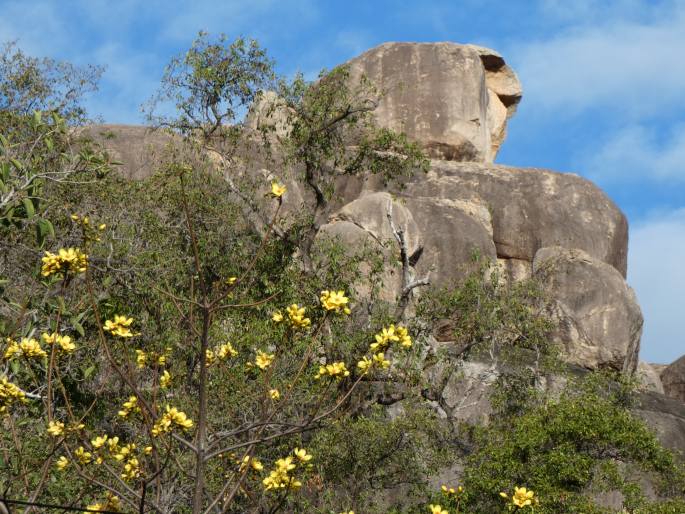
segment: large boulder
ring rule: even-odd
[[[533,263],[533,273],[545,286],[553,305],[551,313],[559,324],[554,337],[562,345],[566,361],[591,369],[609,368],[629,373],[635,372],[637,368],[643,319],[634,291],[628,286],[620,273],[613,267],[578,249],[568,249],[557,246],[539,249]]]
[[[636,375],[639,383],[639,388],[644,391],[657,392],[655,393],[664,394],[664,390],[659,371],[656,366],[646,362],[640,361],[638,364]]]
[[[664,393],[670,397],[685,402],[685,354],[661,371],[661,380],[663,385]]]
[[[466,195],[477,196],[484,207],[490,212],[493,236],[497,256],[502,259],[514,259],[532,262],[538,249],[549,246],[581,249],[594,258],[611,265],[625,277],[627,268],[627,252],[628,230],[626,218],[605,193],[589,181],[576,175],[535,168],[520,168],[490,164],[446,162],[433,160],[428,176],[418,176],[406,188],[407,196],[460,199]]]
[[[492,162],[505,136],[505,124],[521,97],[521,87],[515,75],[496,52],[480,47],[445,42],[435,43],[386,43],[372,49],[349,61],[352,80],[358,80],[363,74],[384,93],[374,114],[379,125],[405,133],[412,139],[422,144],[433,157],[450,160]]]
[[[416,269],[419,276],[430,276],[431,283],[439,287],[455,284],[466,276],[479,265],[473,258],[474,253],[491,260],[495,260],[495,246],[492,240],[492,233],[487,211],[480,203],[444,198],[415,197],[407,196],[402,198],[418,226],[423,242],[422,253],[416,264]]]
[[[427,210],[424,204],[430,204],[431,213],[426,226],[439,243],[454,232],[463,232],[466,239],[463,251],[455,254],[454,246],[443,251],[444,245],[438,243],[437,250],[455,256],[454,261],[460,261],[476,247],[485,256],[499,259],[502,266],[518,279],[530,277],[533,258],[540,248],[554,246],[582,250],[594,258],[611,265],[625,277],[627,269],[628,226],[625,216],[603,191],[589,181],[577,175],[536,168],[523,168],[471,162],[452,162],[432,159],[429,173],[416,175],[401,187],[386,186],[377,176],[345,177],[338,180],[337,191],[343,204],[373,192],[389,190],[402,199],[411,210]],[[470,223],[480,225],[494,245],[494,252],[485,244],[469,244],[475,239],[468,236]],[[458,223],[453,227],[447,214],[458,211],[468,216],[469,221],[461,229]],[[427,243],[423,259],[432,260]],[[418,224],[420,214],[413,213]]]
[[[642,418],[655,432],[661,443],[668,448],[680,454],[681,458],[685,455],[685,405],[680,401],[655,392],[644,392],[639,395],[638,405],[632,409],[633,413]]]

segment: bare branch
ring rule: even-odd
[[[395,224],[393,216],[393,211],[392,200],[389,200],[387,210],[387,218],[394,236],[400,249],[400,257],[402,265],[402,283],[400,297],[398,300],[395,312],[395,317],[398,321],[404,319],[406,309],[413,295],[413,290],[418,287],[422,286],[429,285],[430,281],[428,276],[418,280],[414,280],[414,276],[413,268],[410,263],[410,256],[403,229]]]

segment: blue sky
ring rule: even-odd
[[[646,319],[642,350],[643,361],[668,363],[685,352],[685,241],[685,1],[650,0],[460,0],[388,1],[226,0],[220,1],[136,0],[1,0],[0,41],[19,39],[20,48],[34,55],[107,66],[100,92],[87,101],[91,111],[108,122],[141,123],[140,105],[150,98],[170,57],[186,49],[199,30],[258,38],[277,62],[280,73],[291,74],[299,70],[312,77],[323,67],[331,67],[385,41],[449,41],[480,44],[498,50],[517,72],[523,84],[524,96],[497,161],[504,164],[542,167],[578,173],[598,183],[627,215],[630,223],[629,282],[636,290]]]

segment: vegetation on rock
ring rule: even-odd
[[[275,84],[270,60],[256,42],[211,40],[203,33],[188,52],[170,63],[158,99],[175,102],[179,116],[156,119],[174,133],[165,164],[147,179],[133,183],[118,177],[106,152],[71,128],[85,120],[77,94],[89,90],[93,75],[72,74],[68,65],[28,58],[8,45],[1,59],[0,102],[0,363],[0,498],[117,512],[477,512],[530,509],[542,512],[593,512],[593,487],[619,487],[630,512],[676,512],[684,489],[677,463],[628,409],[629,392],[593,378],[571,382],[560,392],[544,392],[544,379],[560,369],[548,333],[541,292],[534,282],[506,284],[486,264],[464,282],[443,290],[424,291],[411,316],[396,316],[398,305],[377,299],[384,268],[409,266],[401,235],[388,243],[401,262],[388,264],[365,248],[345,248],[338,240],[315,237],[331,212],[338,177],[372,172],[394,181],[428,166],[418,147],[399,134],[375,127],[371,117],[378,93],[371,84],[351,85],[347,69],[338,67],[310,84],[301,79]],[[465,427],[441,418],[433,405],[425,370],[437,362],[453,367],[487,354],[501,366],[488,427]],[[273,125],[251,130],[238,120],[241,111],[259,99],[266,84],[277,86],[290,130],[269,143],[280,147],[282,176],[248,175],[246,159],[275,159],[262,143],[273,135]],[[647,502],[620,462],[626,462],[666,480],[658,502]],[[441,493],[430,478],[458,463],[464,464],[463,484],[446,484]],[[299,213],[283,213],[290,183],[306,192]],[[433,337],[438,321],[450,335],[443,342]]]

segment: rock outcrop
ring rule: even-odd
[[[666,367],[661,373],[660,377],[663,385],[664,393],[670,397],[685,402],[685,355]]]
[[[499,54],[487,48],[445,42],[441,43],[387,43],[374,48],[348,62],[353,80],[364,75],[385,93],[375,113],[378,125],[403,132],[423,145],[431,156],[447,160],[492,162],[506,134],[506,121],[513,113],[522,96],[521,87],[514,73]]]
[[[372,49],[349,61],[352,81],[364,75],[386,92],[374,114],[380,126],[402,131],[425,147],[431,159],[430,172],[412,177],[401,187],[383,185],[375,175],[338,178],[333,212],[318,236],[337,236],[351,248],[365,247],[387,261],[382,277],[384,299],[393,300],[398,294],[401,283],[397,266],[395,243],[387,215],[391,207],[394,223],[404,231],[416,277],[429,276],[433,285],[440,286],[460,281],[474,268],[471,257],[475,252],[497,264],[510,282],[535,277],[543,282],[552,301],[550,310],[559,327],[555,334],[569,363],[584,369],[610,368],[632,373],[637,371],[647,392],[639,411],[675,447],[685,448],[681,432],[685,426],[685,411],[677,405],[685,400],[685,356],[662,371],[651,365],[638,362],[642,317],[634,292],[626,284],[628,229],[626,218],[614,203],[594,184],[576,175],[535,168],[515,168],[492,163],[505,136],[507,120],[513,115],[522,96],[520,81],[498,53],[482,47],[444,43],[388,43]],[[471,362],[457,371],[440,362],[425,370],[433,389],[425,395],[443,417],[477,422],[488,413],[487,389],[496,374],[488,365]],[[104,126],[90,130],[124,163],[122,174],[137,180],[150,174],[170,136],[153,134],[141,127]],[[250,112],[244,125],[254,132],[263,123],[273,124],[278,137],[287,135],[287,115],[275,96],[267,93]],[[279,168],[279,177],[287,181],[289,193],[284,202],[284,212],[295,213],[309,200],[306,190]],[[273,176],[267,161],[258,161],[253,172],[266,179]],[[668,401],[662,391],[676,399]]]
[[[111,159],[120,163],[116,168],[118,173],[128,179],[139,180],[149,177],[166,159],[170,146],[174,142],[174,138],[168,133],[143,126],[138,126],[110,124],[96,125],[86,128],[83,135],[104,145],[110,154]]]
[[[661,394],[665,394],[660,375],[659,365],[656,365],[644,362],[638,362],[637,373],[637,378],[639,382],[639,386],[641,390]]]
[[[568,362],[592,369],[607,367],[633,374],[637,369],[643,319],[634,291],[628,286],[620,273],[613,266],[592,257],[580,249],[569,249],[555,246],[538,249],[533,264],[533,273],[545,286],[554,303],[551,314],[556,323],[555,338],[564,348],[565,358]]]

